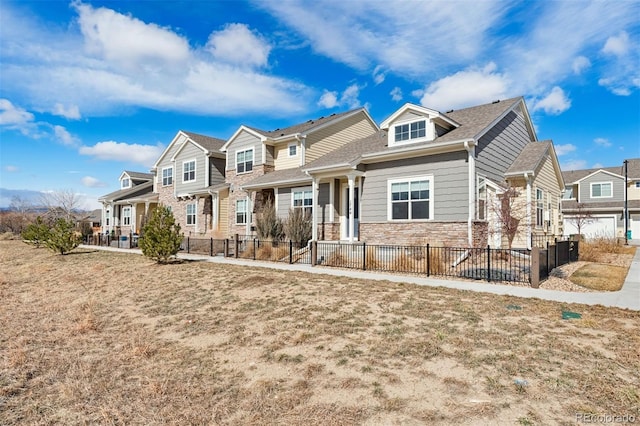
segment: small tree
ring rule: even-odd
[[[64,255],[79,246],[81,242],[81,234],[75,230],[74,222],[63,218],[59,218],[55,222],[53,226],[49,231],[49,236],[45,243],[48,248],[57,253]]]
[[[142,235],[139,241],[139,247],[141,248],[143,255],[163,264],[167,263],[176,256],[180,248],[183,238],[179,224],[176,223],[170,208],[163,206],[158,206],[151,214],[149,219],[142,229]]]
[[[303,209],[299,208],[294,209],[290,207],[288,218],[284,221],[283,228],[284,232],[287,238],[301,245],[305,245],[312,237],[312,219],[310,214]]]
[[[493,232],[498,232],[506,239],[509,250],[511,249],[514,239],[522,227],[526,225],[527,210],[526,201],[520,195],[520,190],[515,187],[509,186],[504,192],[500,194],[490,203],[489,207],[495,219],[497,227]]]
[[[23,239],[26,243],[31,244],[38,248],[42,245],[46,244],[46,242],[50,237],[50,229],[49,227],[39,215],[36,219],[35,223],[29,224],[26,228],[21,234]]]
[[[582,229],[586,226],[592,223],[595,219],[591,213],[586,207],[583,203],[578,203],[577,207],[576,212],[572,214],[569,220],[575,224],[580,240],[582,239]]]
[[[281,240],[284,236],[282,220],[277,216],[274,204],[271,199],[268,199],[259,210],[256,215],[256,231],[259,239],[266,240],[268,239],[273,240]]]

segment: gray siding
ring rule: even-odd
[[[231,170],[235,169],[236,156],[236,152],[252,148],[254,149],[254,166],[257,165],[262,164],[262,150],[263,148],[262,143],[258,137],[246,132],[242,132],[227,148],[227,162],[226,169]]]
[[[427,175],[432,175],[434,180],[434,186],[432,190],[432,197],[434,205],[434,220],[443,221],[447,220],[454,221],[467,220],[469,208],[468,187],[468,176],[467,151],[458,152],[393,161],[368,165],[362,192],[362,201],[361,222],[374,222],[387,221],[387,209],[389,198],[387,181],[400,178]]]
[[[476,171],[480,174],[495,182],[502,182],[504,179],[504,173],[511,165],[527,143],[531,142],[531,138],[527,130],[524,118],[515,112],[511,111],[489,131],[481,137],[476,148]]]
[[[289,214],[289,210],[292,206],[292,201],[291,199],[293,190],[311,190],[312,186],[301,186],[303,187],[283,188],[278,188],[278,198],[277,215],[284,220]],[[319,184],[318,198],[317,202],[318,202],[317,218],[319,223],[328,222],[329,220],[329,210],[330,206],[329,204],[330,192],[328,183]]]
[[[178,154],[175,161],[174,180],[177,194],[180,194],[199,189],[205,187],[206,162],[206,157],[201,149],[189,142]],[[183,183],[183,162],[194,160],[196,161],[196,179],[187,183]]]
[[[579,184],[579,202],[583,203],[600,202],[624,202],[624,179],[619,177],[613,176],[609,174],[601,172],[598,172],[593,175],[582,180]],[[608,198],[591,198],[591,183],[605,183],[610,181],[612,184],[612,197]]]
[[[225,159],[217,158],[210,158],[209,161],[210,166],[209,181],[208,185],[217,185],[225,183]]]

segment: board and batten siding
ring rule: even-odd
[[[367,169],[362,192],[360,223],[388,221],[388,206],[390,198],[388,191],[388,180],[426,176],[433,176],[433,186],[430,190],[430,196],[434,205],[434,221],[467,221],[469,208],[467,151],[449,153],[399,160],[367,165]]]
[[[299,144],[296,143],[297,149],[297,154],[291,157],[288,155],[289,151],[289,143],[282,143],[274,147],[274,170],[280,170],[294,168],[298,167],[300,164],[300,151]]]
[[[332,151],[352,141],[366,137],[377,132],[376,127],[367,119],[363,113],[359,113],[344,119],[335,124],[312,133],[307,137],[306,142],[305,165]]]
[[[215,186],[216,185],[225,184],[225,159],[212,157],[209,160],[210,169],[209,176],[209,182],[207,186],[211,185]]]
[[[259,138],[243,130],[227,148],[227,159],[226,170],[235,170],[236,164],[236,152],[254,148],[254,159],[253,164],[254,166],[262,164],[262,154],[263,144]]]
[[[476,170],[478,174],[485,176],[492,181],[498,183],[503,181],[506,170],[511,166],[526,144],[531,143],[531,137],[527,130],[524,117],[514,111],[511,111],[491,129],[479,139],[476,149]]]
[[[278,188],[277,206],[276,207],[277,216],[283,219],[287,218],[290,208],[292,208],[292,195],[293,191],[300,191],[304,190],[308,191],[312,191],[312,185],[300,186],[289,188]],[[318,223],[329,222],[330,194],[329,183],[323,183],[319,185],[316,216],[318,220]]]
[[[624,202],[624,178],[615,176],[602,172],[597,172],[594,174],[579,182],[579,196],[578,201],[582,203],[609,202]],[[612,185],[612,197],[606,198],[591,198],[591,183],[606,183],[611,181]]]
[[[181,194],[200,189],[207,186],[205,181],[206,169],[206,162],[207,158],[204,154],[202,150],[191,143],[187,143],[179,152],[175,159],[174,182],[177,194]],[[196,161],[195,180],[183,184],[184,171],[183,168],[184,162],[188,162],[194,160]]]

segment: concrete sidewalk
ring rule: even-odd
[[[220,256],[212,257],[205,255],[179,253],[178,258],[188,260],[195,260],[255,267],[261,267],[280,270],[295,271],[355,278],[369,280],[385,280],[393,282],[440,287],[503,295],[510,295],[519,297],[534,298],[565,303],[573,303],[591,305],[600,305],[640,311],[640,249],[638,249],[633,260],[622,289],[616,292],[603,292],[579,293],[495,284],[479,281],[467,281],[447,280],[425,277],[418,277],[395,274],[339,269],[319,266],[313,267],[307,264],[293,264],[247,260],[243,259],[225,258]],[[141,254],[141,250],[81,245],[82,248]]]

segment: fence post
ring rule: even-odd
[[[363,250],[363,259],[362,268],[364,272],[366,269],[366,242],[363,242],[362,246]]]
[[[190,253],[190,238],[188,235],[187,240],[187,253]]]
[[[254,237],[253,242],[253,260],[256,260],[256,249],[257,251],[256,244],[256,240]]]
[[[555,239],[555,258],[554,267],[558,267],[559,260],[558,249],[558,242],[556,237]]]
[[[213,257],[213,239],[211,236],[210,241],[210,248],[209,253],[210,251],[210,257]]]
[[[236,233],[235,235],[234,246],[235,244],[234,251],[234,257],[237,258],[238,258],[239,252],[238,254],[239,248],[239,234]]]
[[[487,245],[487,281],[490,282],[491,282],[491,263],[490,259],[491,255],[491,250],[490,245]]]
[[[530,279],[532,288],[539,288],[540,280],[540,251],[539,247],[532,247],[530,261],[531,261],[530,270]]]
[[[225,238],[223,242],[223,255],[226,259],[229,255],[229,239],[227,238]]]
[[[316,266],[317,264],[317,241],[313,240],[311,244],[311,264],[312,266]]]
[[[427,277],[431,276],[430,275],[430,246],[431,245],[427,244],[426,249],[426,265],[427,265],[426,269]]]
[[[292,256],[293,254],[293,244],[291,239],[290,238],[289,245],[289,264],[292,264],[293,262]]]
[[[133,248],[132,247],[132,234],[130,231],[129,236],[129,249]]]

